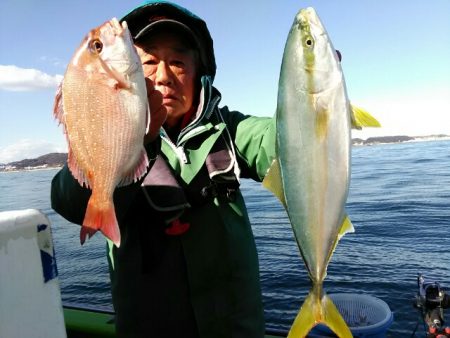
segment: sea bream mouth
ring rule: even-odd
[[[129,44],[127,43],[133,44],[131,34],[125,21],[120,24],[117,18],[112,18],[112,19],[104,23],[100,28],[96,30],[92,30],[89,35],[93,37],[97,36],[103,43],[111,46],[115,44],[116,39],[123,39],[124,43]]]
[[[125,38],[128,38],[124,35],[126,31],[131,41],[131,35],[129,31],[128,26],[126,21],[124,21],[121,23],[119,22],[117,18],[113,17],[109,22],[109,24],[111,28],[116,36],[121,36]]]
[[[118,19],[114,17],[110,20],[104,23],[100,28],[100,32],[102,32],[106,30],[108,31],[107,35],[116,37],[116,36],[120,37],[124,37],[124,32],[129,30],[126,22],[124,21],[123,20],[122,25],[118,20]]]

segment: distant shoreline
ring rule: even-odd
[[[67,153],[50,153],[34,159],[26,159],[6,164],[0,164],[0,173],[9,172],[18,172],[44,170],[53,170],[62,168],[67,160]],[[450,135],[446,135],[412,136],[399,135],[401,136],[392,136],[370,137],[365,140],[357,138],[352,139],[352,145],[356,147],[381,145],[388,144],[410,143],[417,142],[442,141],[450,140]]]
[[[50,154],[43,155],[36,158],[30,159],[26,159],[19,161],[11,162],[7,164],[0,164],[0,172],[28,171],[39,170],[45,170],[49,169],[60,168],[67,162],[68,154],[66,153],[48,153]]]
[[[41,167],[22,169],[18,169],[6,170],[0,169],[0,173],[15,173],[20,172],[35,171],[39,171],[54,170],[58,170],[62,168],[62,166],[52,166],[54,167],[50,167],[40,168]]]
[[[392,144],[409,143],[420,142],[441,141],[445,141],[450,140],[450,135],[432,135],[428,136],[416,136],[412,137],[408,136],[398,136],[372,137],[365,140],[357,139],[352,139],[352,146],[369,146],[387,144]]]

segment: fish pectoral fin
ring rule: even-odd
[[[110,69],[114,72],[114,77],[117,82],[116,87],[116,89],[129,89],[131,88],[131,84],[123,75],[118,72],[113,68]]]
[[[267,189],[273,193],[280,201],[286,209],[286,204],[281,176],[281,173],[278,159],[274,159],[266,175],[263,180],[262,185]]]
[[[313,327],[320,323],[324,324],[328,327],[340,338],[349,338],[353,337],[351,332],[338,310],[330,298],[325,293],[320,299],[320,293],[312,289],[305,300],[291,327],[288,336],[290,338],[306,337]]]
[[[359,107],[352,105],[351,104],[351,110],[352,112],[351,116],[352,128],[357,129],[362,129],[362,127],[381,127],[381,125],[378,120],[365,110]]]
[[[145,149],[142,149],[139,160],[134,168],[118,183],[117,187],[125,186],[137,181],[144,176],[147,171],[147,169],[149,165],[149,161]]]
[[[112,86],[116,89],[130,89],[131,87],[131,83],[119,72],[112,67],[109,67],[104,60],[100,57],[99,60],[102,67],[107,74],[111,77],[113,81],[111,81]]]

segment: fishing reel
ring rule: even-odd
[[[427,338],[443,338],[450,337],[450,327],[444,327],[444,310],[450,307],[450,295],[445,292],[438,282],[425,281],[424,275],[419,274],[417,279],[418,287],[418,292],[414,304],[415,307],[421,310],[422,317],[427,329]]]

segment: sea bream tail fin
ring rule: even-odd
[[[83,223],[80,233],[80,242],[82,246],[87,238],[91,238],[97,231],[100,231],[118,247],[120,246],[120,232],[115,212],[114,205],[112,200],[103,202],[98,200],[94,192],[89,199]]]
[[[353,336],[349,328],[336,307],[332,301],[327,295],[322,293],[321,287],[315,286],[311,290],[303,304],[292,325],[287,338],[295,338],[306,337],[313,327],[320,323],[324,324],[328,327],[340,338],[352,338]]]
[[[286,209],[286,204],[283,187],[281,176],[281,173],[278,160],[274,159],[266,175],[263,180],[262,185],[267,189],[273,193],[280,201]]]
[[[352,110],[351,116],[352,128],[355,129],[362,129],[362,127],[381,127],[381,125],[378,120],[365,110],[359,107],[352,105],[351,106],[351,112]]]

